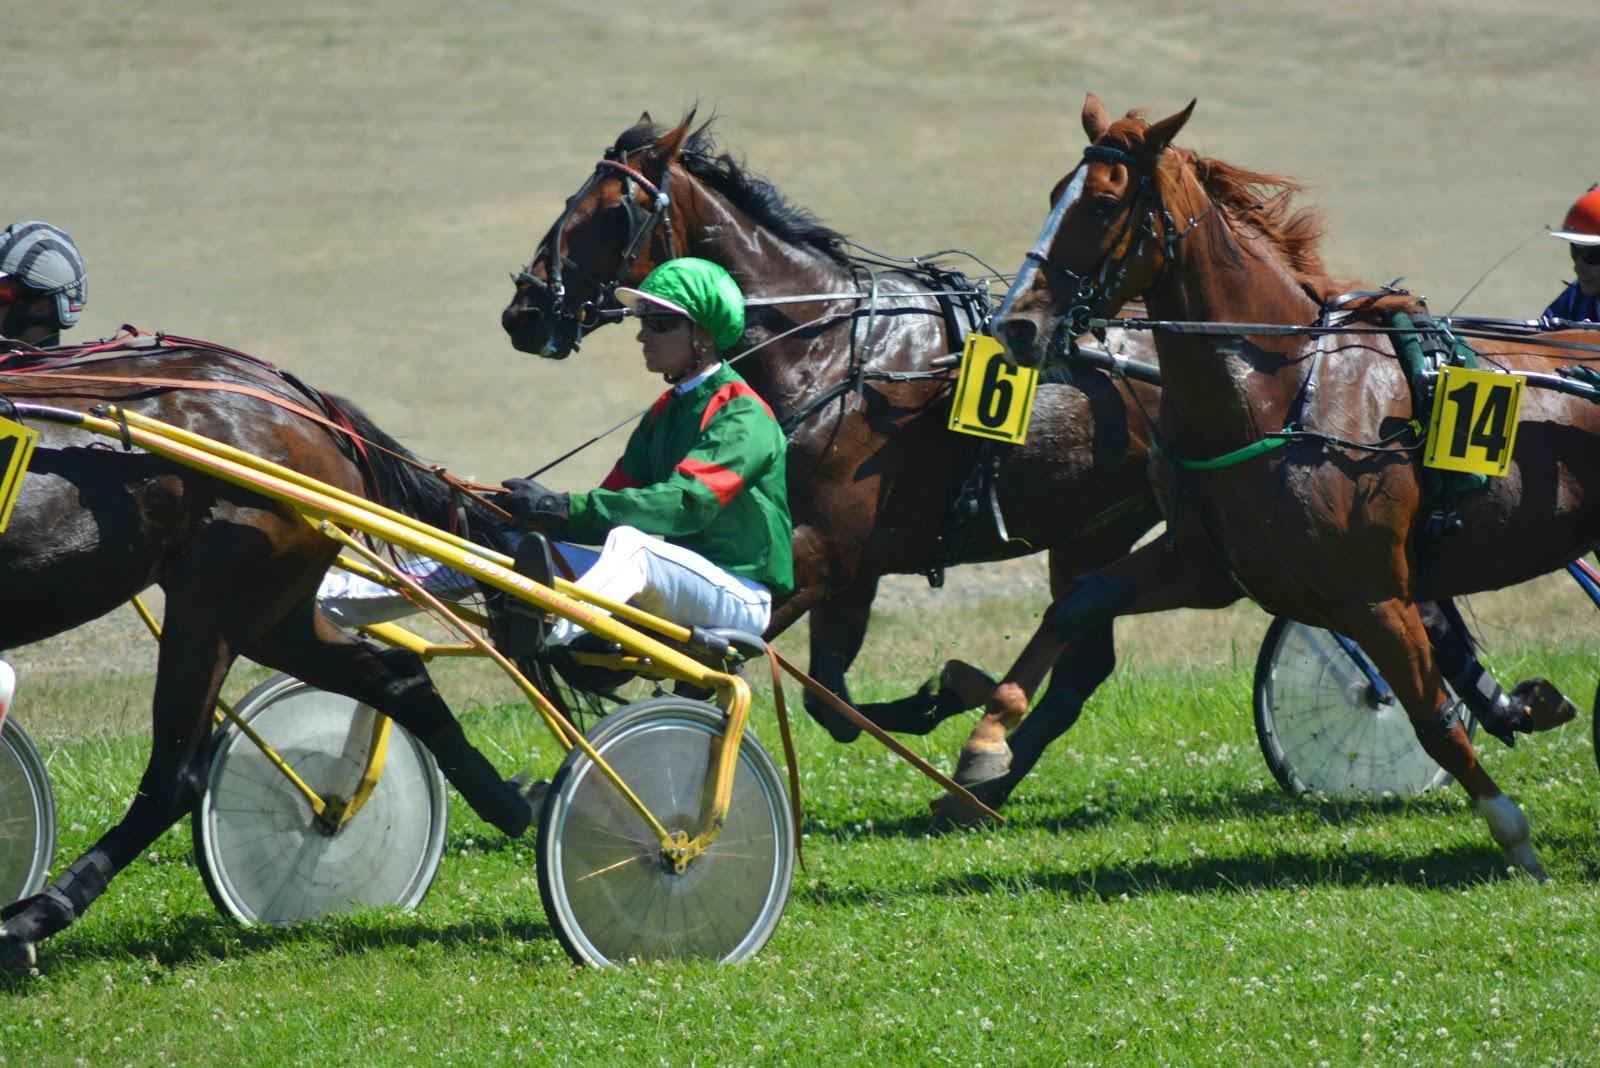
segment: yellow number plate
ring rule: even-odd
[[[5,530],[39,435],[38,432],[8,418],[0,417],[0,533]]]
[[[1440,370],[1424,451],[1424,464],[1439,469],[1504,477],[1511,461],[1525,379],[1520,376],[1499,372],[1446,366]]]
[[[963,433],[1019,444],[1025,440],[1038,376],[1037,368],[1012,366],[1005,360],[1001,344],[990,336],[974,333],[967,336],[948,429]]]

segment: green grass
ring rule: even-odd
[[[1409,801],[1293,801],[1277,791],[1253,742],[1243,668],[1120,670],[1014,799],[1004,828],[942,838],[924,836],[928,784],[869,741],[838,748],[808,722],[799,725],[807,812],[804,868],[773,942],[746,966],[646,965],[617,973],[573,969],[549,929],[538,900],[532,843],[498,836],[454,801],[448,852],[430,897],[415,914],[378,911],[281,930],[241,929],[215,916],[194,867],[186,826],[160,840],[73,930],[45,945],[42,974],[0,993],[0,1064],[322,1062],[355,1054],[365,1063],[459,1062],[712,1063],[1268,1063],[1586,1063],[1600,1035],[1600,963],[1591,922],[1600,903],[1594,760],[1587,719],[1508,751],[1490,742],[1489,768],[1528,811],[1552,885],[1505,876],[1498,851],[1458,790]],[[144,757],[141,737],[105,736],[52,749],[65,860],[121,811]],[[1539,670],[1578,695],[1593,684],[1593,657],[1575,650],[1502,652],[1495,664],[1508,678]],[[474,705],[465,714],[469,732],[497,753],[526,753],[535,739],[524,709]],[[947,762],[968,726],[962,721],[918,744]],[[858,687],[867,698],[900,690],[898,680],[868,677]],[[770,715],[757,728],[776,752]]]

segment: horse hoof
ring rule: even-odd
[[[946,794],[930,802],[930,808],[935,816],[928,826],[928,834],[939,835],[953,831],[973,828],[981,825],[988,819],[983,812],[956,795]]]
[[[1000,747],[992,749],[982,749],[962,748],[953,778],[958,784],[969,787],[1004,776],[1010,770],[1012,755],[1009,746],[1002,743]]]
[[[37,966],[37,951],[34,943],[13,935],[0,928],[0,974],[25,975]]]
[[[1576,717],[1578,712],[1576,705],[1547,680],[1535,678],[1518,683],[1511,693],[1512,698],[1521,702],[1526,708],[1529,722],[1534,732],[1547,731],[1563,725]]]
[[[986,672],[961,660],[951,659],[943,665],[938,678],[939,691],[953,693],[960,702],[963,710],[979,707],[985,704],[998,686],[998,682]]]

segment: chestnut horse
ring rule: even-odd
[[[1294,183],[1199,156],[1170,144],[1195,107],[1150,124],[1135,113],[1114,121],[1091,94],[1081,116],[1091,147],[1056,188],[1051,215],[994,321],[995,334],[1019,363],[1038,363],[1052,338],[1142,297],[1153,320],[1174,324],[1155,338],[1164,389],[1154,432],[1159,447],[1152,477],[1168,523],[1167,536],[1088,576],[1057,604],[991,703],[991,715],[1012,715],[1062,642],[1117,615],[1180,607],[1219,607],[1247,594],[1269,611],[1342,632],[1359,642],[1404,705],[1424,750],[1469,792],[1512,865],[1542,878],[1525,815],[1479,764],[1424,631],[1418,602],[1512,585],[1559,568],[1594,548],[1600,536],[1600,508],[1587,494],[1600,488],[1600,405],[1552,390],[1527,389],[1509,473],[1458,499],[1459,528],[1440,540],[1419,536],[1429,510],[1410,391],[1390,334],[1368,317],[1352,332],[1283,333],[1263,324],[1311,327],[1342,285],[1328,278],[1317,250],[1320,228],[1314,213],[1289,213]],[[1597,333],[1476,341],[1477,359],[1488,368],[1553,375],[1559,366],[1593,360]],[[1409,297],[1389,294],[1365,301],[1365,312],[1419,308]],[[1257,324],[1262,330],[1204,331],[1209,323]],[[1555,725],[1530,713],[1523,730]]]
[[[291,508],[164,459],[67,426],[29,420],[41,434],[0,548],[0,649],[38,641],[104,614],[154,583],[164,588],[166,608],[153,701],[151,756],[124,818],[42,891],[0,910],[0,971],[28,969],[36,961],[36,943],[70,925],[104,890],[108,881],[194,806],[205,788],[212,710],[230,666],[241,655],[386,713],[430,747],[448,778],[480,816],[507,834],[520,834],[531,824],[533,806],[470,745],[415,654],[399,649],[376,649],[333,626],[316,609],[315,592],[338,547]],[[98,403],[114,403],[218,440],[351,492],[364,493],[428,522],[447,528],[460,498],[475,538],[505,549],[489,509],[453,494],[441,480],[381,450],[405,451],[349,403],[321,395],[256,360],[206,347],[120,349],[85,363],[64,360],[78,350],[47,350],[48,369],[33,352],[0,356],[0,401],[83,411]],[[350,439],[316,418],[343,424],[367,442],[361,462]]]
[[[845,672],[860,650],[880,575],[940,569],[952,498],[974,469],[975,439],[948,431],[953,371],[930,368],[931,360],[962,348],[964,333],[982,320],[950,277],[849,255],[848,242],[714,146],[705,125],[691,132],[692,113],[673,129],[654,126],[647,115],[616,139],[522,270],[502,324],[519,351],[566,359],[589,330],[609,319],[616,285],[635,285],[664,259],[690,254],[717,261],[735,277],[748,299],[746,336],[731,358],[789,432],[789,500],[794,520],[795,592],[775,603],[769,638],[811,612],[810,663],[820,682],[845,695]],[[1000,539],[986,500],[958,557],[963,562],[1005,559],[1048,548],[1052,583],[1120,557],[1159,517],[1143,472],[1149,444],[1137,408],[1154,404],[1159,391],[1080,367],[1058,372],[1039,387],[1026,444],[999,447],[998,505],[1012,537]],[[1014,740],[1005,762],[967,762],[956,773],[963,785],[986,781],[979,796],[1000,805],[1047,744],[1076,721],[1083,699],[1112,671],[1114,656],[1110,624],[1081,634],[1061,653],[1049,692]],[[929,693],[862,709],[887,730],[924,734],[943,718],[984,701],[991,684],[966,701]],[[852,740],[857,729],[807,694],[807,708],[841,741]],[[1149,341],[1135,337],[1133,357],[1148,359]]]

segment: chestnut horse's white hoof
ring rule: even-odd
[[[0,927],[0,974],[8,973],[16,975],[25,975],[37,966],[37,951],[34,943],[8,933],[4,927]]]
[[[959,784],[968,787],[1002,777],[1010,770],[1012,754],[1008,744],[1002,741],[997,747],[987,747],[979,748],[968,745],[961,749],[953,779]]]
[[[1518,805],[1507,796],[1501,794],[1494,797],[1478,800],[1477,804],[1488,824],[1492,837],[1502,848],[1510,865],[1540,881],[1548,881],[1550,877],[1537,859],[1531,845],[1531,832],[1528,820]]]

